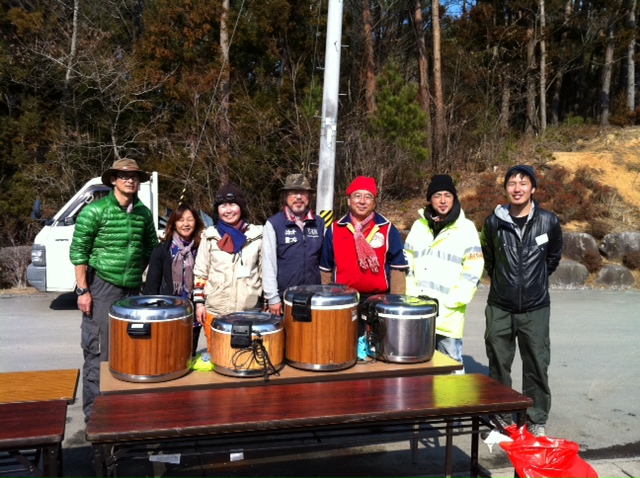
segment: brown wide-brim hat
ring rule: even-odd
[[[134,172],[138,173],[139,178],[141,183],[146,182],[150,180],[150,174],[140,169],[137,164],[135,160],[129,159],[119,159],[114,162],[111,168],[105,171],[102,176],[102,183],[112,188],[113,184],[111,182],[111,176],[116,175],[118,171]]]
[[[312,188],[307,178],[302,174],[292,174],[287,176],[284,186],[279,190],[281,191],[296,190],[312,191],[316,190]]]

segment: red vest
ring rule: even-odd
[[[388,278],[389,266],[386,261],[389,244],[388,238],[390,223],[380,225],[371,222],[368,228],[363,233],[369,243],[375,251],[380,267],[378,272],[374,273],[370,270],[363,270],[359,267],[355,244],[352,224],[337,223],[333,224],[333,246],[335,257],[335,282],[352,287],[362,294],[387,293],[390,286]]]

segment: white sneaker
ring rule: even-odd
[[[536,424],[530,423],[526,425],[528,430],[534,437],[545,437],[546,435],[546,424]]]

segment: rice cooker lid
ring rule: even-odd
[[[359,293],[354,289],[347,286],[334,284],[328,285],[303,285],[290,287],[285,291],[284,298],[285,303],[292,304],[294,296],[298,297],[306,295],[311,295],[310,305],[312,309],[329,307],[344,306],[357,304],[359,300]]]
[[[385,314],[406,317],[417,316],[422,317],[437,314],[437,302],[430,298],[396,294],[380,294],[366,298],[370,306],[373,306],[378,314]]]
[[[284,328],[283,319],[279,316],[264,312],[250,311],[245,312],[238,312],[217,317],[211,322],[211,329],[218,332],[227,333],[231,334],[234,323],[238,321],[250,321],[252,332],[258,332],[261,334],[266,334],[276,332]]]
[[[113,303],[110,308],[110,315],[117,319],[129,321],[156,322],[182,319],[193,314],[193,307],[190,301],[174,296],[152,295],[145,296],[134,296],[121,299]]]

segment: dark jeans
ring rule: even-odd
[[[485,310],[486,322],[485,342],[487,355],[489,360],[490,377],[507,386],[512,387],[511,370],[515,354],[516,339],[522,360],[523,378],[523,394],[533,399],[533,405],[527,412],[528,421],[541,425],[546,423],[551,405],[551,395],[548,379],[548,369],[550,362],[550,336],[549,332],[550,312],[550,307],[524,313],[513,313],[488,305]]]
[[[129,296],[137,295],[138,291],[130,289],[118,287],[101,279],[95,274],[91,274],[88,279],[93,302],[92,307],[92,316],[87,316],[83,313],[81,328],[81,344],[84,356],[83,375],[83,408],[86,423],[89,418],[95,398],[100,395],[100,363],[109,360],[109,313],[111,305],[116,301]]]

